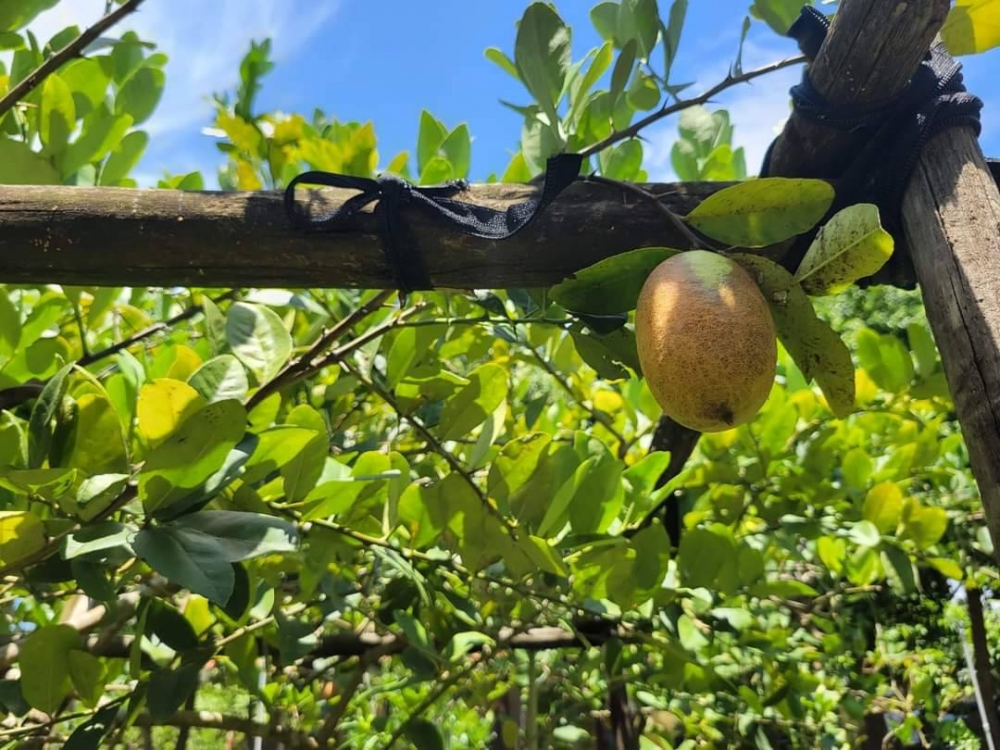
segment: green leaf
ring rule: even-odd
[[[420,175],[418,183],[422,185],[437,185],[445,183],[455,178],[454,170],[451,164],[446,158],[439,156],[435,156],[428,161]]]
[[[921,378],[929,378],[936,372],[939,358],[935,342],[926,326],[915,322],[909,324],[907,328],[907,336],[910,347],[916,359],[916,366],[917,372]]]
[[[713,239],[735,247],[762,247],[779,243],[803,233],[815,226],[827,212],[835,196],[832,186],[825,181],[811,179],[761,178],[743,182],[716,192],[706,199],[688,215],[687,222]]]
[[[423,174],[429,162],[437,156],[442,144],[447,136],[447,130],[443,124],[427,111],[423,110],[421,114],[419,127],[417,152],[418,172]]]
[[[850,532],[851,538],[854,542],[863,547],[875,547],[881,542],[881,535],[877,526],[872,522],[868,520],[861,520],[852,525]]]
[[[196,533],[209,537],[219,556],[230,562],[237,562],[272,553],[296,551],[298,544],[298,533],[294,525],[276,517],[263,514],[233,511],[200,511],[163,524],[160,528],[188,536]]]
[[[155,570],[178,585],[203,596],[221,606],[225,605],[233,592],[235,576],[230,560],[225,557],[213,538],[205,534],[184,529],[150,527],[142,530],[137,534],[133,543],[136,554],[144,560]]]
[[[919,549],[926,549],[937,543],[947,530],[948,518],[946,511],[942,508],[924,506],[912,500],[904,507],[902,519],[902,527],[899,534],[900,538],[913,540]]]
[[[66,667],[70,650],[81,648],[80,634],[69,625],[46,625],[31,632],[21,646],[18,661],[21,673],[21,687],[24,698],[33,707],[47,714],[54,714],[71,689],[70,677]]]
[[[786,579],[780,580],[763,581],[753,586],[750,591],[751,595],[762,598],[773,596],[789,599],[793,599],[801,597],[814,597],[819,594],[814,588],[800,581]]]
[[[7,565],[14,564],[42,549],[45,544],[45,528],[42,521],[32,511],[0,511],[0,564]]]
[[[60,176],[58,171],[49,160],[32,151],[28,145],[22,141],[0,137],[0,184],[15,185],[25,185],[29,184],[44,185],[53,185],[61,183]]]
[[[75,127],[76,113],[72,93],[69,87],[58,74],[53,73],[47,76],[42,86],[39,127],[39,135],[48,152],[58,154],[65,148]]]
[[[765,21],[778,35],[785,36],[798,16],[803,5],[803,0],[754,0],[750,10],[752,15],[756,18]]]
[[[60,408],[68,384],[67,377],[76,365],[71,363],[58,371],[48,382],[33,407],[29,423],[28,468],[39,468],[47,457],[53,434],[53,423]]]
[[[662,73],[664,80],[669,80],[673,64],[676,57],[688,7],[688,0],[673,0],[669,14],[669,22],[667,26],[661,26],[661,31],[664,54],[664,68]]]
[[[494,47],[490,47],[485,50],[485,57],[489,60],[497,65],[511,76],[520,81],[520,77],[516,66],[512,60],[500,49]]]
[[[873,487],[866,495],[862,511],[862,517],[866,520],[870,521],[883,533],[891,533],[895,531],[899,523],[903,509],[903,494],[898,485],[890,482],[881,482]]]
[[[822,228],[810,246],[795,274],[795,278],[807,293],[813,295],[836,294],[848,288],[860,279],[874,275],[892,256],[894,244],[892,236],[881,227],[877,205],[869,204],[857,204],[839,211]]]
[[[602,150],[598,156],[602,176],[611,179],[628,182],[635,181],[640,172],[643,155],[643,149],[638,139],[631,139],[617,146]]]
[[[916,590],[916,575],[913,564],[907,554],[902,550],[892,545],[885,545],[881,551],[881,560],[891,586],[899,593],[904,594],[911,593]]]
[[[137,528],[129,524],[111,521],[104,521],[99,523],[86,525],[81,529],[67,536],[63,544],[62,553],[64,559],[70,560],[92,553],[119,548],[131,550],[130,542],[132,537],[137,533]]]
[[[207,403],[230,399],[241,400],[246,396],[249,386],[243,365],[233,355],[221,355],[205,362],[191,376],[187,382]]]
[[[859,362],[879,387],[891,393],[902,393],[912,382],[914,374],[913,362],[910,353],[897,336],[890,334],[879,335],[870,329],[864,328],[857,332],[856,340]]]
[[[932,566],[945,576],[954,580],[961,581],[965,578],[964,572],[961,566],[956,561],[946,558],[937,557],[927,560]]]
[[[647,61],[656,44],[659,32],[660,19],[656,0],[621,0],[616,21],[616,37],[622,42],[635,39],[637,46],[638,57]]]
[[[95,707],[104,691],[105,670],[101,661],[93,655],[85,651],[73,649],[68,652],[67,667],[72,684],[85,705],[91,708]]]
[[[577,326],[570,331],[577,352],[584,361],[595,370],[600,378],[612,381],[630,378],[630,374],[626,367],[641,376],[641,366],[639,362],[634,330],[627,328],[621,328],[608,334],[584,333]]]
[[[134,131],[127,134],[113,150],[102,168],[98,183],[102,186],[115,186],[120,184],[128,175],[140,160],[149,140],[148,134],[142,131]]]
[[[118,91],[115,98],[116,114],[126,114],[132,117],[134,124],[139,125],[149,118],[153,113],[161,98],[166,81],[165,73],[161,69],[147,65],[142,67],[129,77],[125,83]]]
[[[609,107],[613,110],[624,92],[634,69],[636,56],[637,44],[635,40],[630,40],[623,46],[612,72],[609,96]]]
[[[467,376],[470,382],[444,403],[439,422],[442,440],[453,440],[467,435],[475,428],[487,420],[507,397],[509,387],[506,369],[495,364],[489,363],[479,367]]]
[[[99,107],[105,100],[110,82],[110,76],[98,60],[91,58],[83,58],[71,61],[61,68],[59,74],[72,92],[76,109],[77,116],[85,115],[89,112]]]
[[[0,357],[12,357],[16,351],[21,338],[21,320],[20,313],[12,301],[10,295],[6,289],[0,287]]]
[[[89,719],[74,730],[63,746],[63,750],[99,750],[106,737],[110,732],[117,718],[120,708],[119,704],[111,704],[99,710]]]
[[[501,182],[506,183],[518,183],[529,182],[533,176],[530,168],[522,153],[518,152],[512,159],[501,178]]]
[[[590,18],[595,28],[603,39],[610,41],[615,39],[617,28],[617,23],[619,4],[616,2],[607,1],[600,3],[592,8],[590,12]]]
[[[838,575],[843,571],[846,554],[846,541],[842,538],[829,536],[825,536],[817,540],[817,553],[821,561],[833,574]]]
[[[155,635],[160,641],[173,650],[179,652],[196,650],[200,645],[198,636],[190,622],[172,605],[156,598],[150,604],[146,620],[147,633]]]
[[[202,664],[200,661],[181,664],[178,668],[157,670],[150,676],[147,697],[147,703],[151,717],[154,721],[165,722],[178,710],[197,687]]]
[[[416,750],[444,750],[445,746],[441,731],[435,723],[423,718],[417,718],[407,722],[404,732],[406,739],[411,742]]]
[[[874,461],[863,448],[853,448],[844,455],[841,468],[845,483],[851,488],[859,490],[865,489],[874,469]]]
[[[471,159],[471,139],[467,125],[463,123],[456,127],[444,140],[439,147],[448,160],[452,169],[452,175],[450,179],[465,179],[468,175]]]
[[[264,306],[240,302],[230,305],[226,320],[226,332],[227,342],[236,356],[256,377],[259,383],[267,382],[277,374],[290,355],[292,348],[292,339],[280,317],[272,310]]]
[[[726,593],[735,589],[740,578],[737,551],[731,537],[702,528],[688,529],[682,536],[678,552],[678,566],[682,584],[691,588],[705,587]]]
[[[50,502],[61,497],[70,491],[77,479],[77,472],[69,468],[51,468],[49,469],[30,469],[26,470],[10,469],[0,470],[0,485],[18,493],[22,493],[38,499]]]
[[[25,26],[42,12],[55,6],[59,0],[5,0],[0,5],[0,31],[14,31]]]
[[[682,251],[664,247],[649,247],[634,250],[607,258],[576,273],[551,289],[550,294],[553,300],[570,311],[602,315],[628,312],[635,309],[643,284],[655,268],[669,258]]]
[[[84,119],[82,131],[75,141],[71,143],[57,162],[63,177],[68,178],[86,165],[100,161],[115,147],[119,145],[132,123],[131,117],[127,115],[114,116],[103,106]]]
[[[569,508],[569,519],[573,531],[578,534],[603,533],[618,514],[624,499],[623,489],[621,483],[623,465],[604,448],[595,456],[588,459],[579,466],[574,477],[575,490]]]
[[[834,416],[844,418],[855,409],[855,374],[850,352],[839,336],[817,316],[809,298],[788,272],[776,264],[762,257],[747,254],[735,253],[728,256],[748,270],[757,282],[768,301],[779,338],[807,380],[815,380],[821,389]]]
[[[139,476],[139,489],[146,511],[152,512],[182,498],[221,468],[230,452],[242,438],[246,429],[247,413],[238,401],[226,400],[207,405],[186,419],[178,430],[149,453]]]
[[[638,71],[634,76],[627,92],[627,98],[630,105],[636,110],[647,111],[655,109],[659,103],[661,96],[660,89],[654,78]]]
[[[571,62],[571,32],[553,8],[545,2],[533,2],[525,11],[518,25],[515,47],[515,63],[521,80],[549,118],[549,124],[554,125],[558,121],[557,106]]]
[[[605,42],[596,52],[585,74],[576,79],[570,89],[570,104],[569,119],[572,123],[577,121],[589,99],[588,94],[593,87],[601,78],[610,66],[614,58],[614,48],[612,42]]]
[[[942,40],[950,54],[956,56],[980,53],[1000,45],[1000,0],[958,0],[950,11],[940,32]]]

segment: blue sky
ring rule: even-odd
[[[238,63],[252,39],[272,38],[277,68],[266,80],[260,107],[309,114],[316,106],[342,120],[374,121],[382,165],[400,150],[414,150],[420,111],[426,108],[450,127],[466,121],[473,136],[472,179],[482,179],[492,171],[502,171],[517,146],[521,119],[498,102],[499,98],[526,104],[529,98],[518,83],[483,57],[484,48],[494,45],[512,54],[516,23],[528,0],[163,0],[146,0],[141,10],[122,24],[158,44],[170,57],[167,88],[158,113],[148,125],[153,139],[136,175],[144,185],[153,184],[162,173],[202,170],[211,186],[221,159],[210,136],[201,133],[211,120],[210,94],[236,86]],[[692,2],[673,79],[696,83],[691,91],[703,90],[723,77],[735,53],[740,26],[750,0],[698,0]],[[792,68],[722,95],[717,105],[729,107],[736,127],[735,142],[747,148],[749,170],[755,171],[766,147],[787,113],[787,91],[800,74]],[[983,146],[987,155],[1000,155],[1000,83],[986,69],[999,63],[1000,52],[964,59],[968,88],[985,100]],[[68,24],[88,25],[101,15],[105,0],[66,0],[38,18],[32,27],[43,41]],[[743,51],[746,70],[797,53],[794,42],[779,37],[762,24],[755,23]],[[587,16],[595,0],[557,0],[558,11],[573,28],[574,60],[600,42]],[[653,179],[670,180],[669,153],[677,123],[667,120],[646,132],[646,163]]]

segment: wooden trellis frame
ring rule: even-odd
[[[383,258],[372,213],[364,211],[353,231],[329,235],[304,235],[291,230],[279,194],[158,191],[95,188],[14,186],[0,188],[0,278],[3,282],[173,286],[392,287],[394,278]],[[906,239],[944,365],[994,540],[1000,538],[1000,195],[971,129],[958,127],[934,138],[925,148],[905,198],[903,213]],[[603,258],[646,245],[688,246],[688,239],[647,202],[604,185],[574,184],[528,228],[510,240],[495,243],[444,230],[419,214],[407,216],[435,286],[460,289],[550,285]],[[905,87],[947,17],[950,0],[842,0],[827,38],[810,69],[815,86],[832,104],[867,103],[887,99]],[[856,137],[792,115],[774,149],[771,174],[830,178],[858,147]],[[725,183],[646,186],[674,212],[684,214]],[[525,199],[535,188],[525,185],[474,185],[466,198],[500,208]],[[309,192],[302,210],[327,212],[354,193],[330,189]],[[764,249],[770,258],[781,258],[782,246]]]

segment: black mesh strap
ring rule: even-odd
[[[907,185],[924,146],[931,138],[947,128],[969,125],[978,137],[981,129],[980,116],[982,101],[965,89],[960,64],[949,55],[941,44],[930,50],[906,89],[893,98],[869,104],[833,105],[826,101],[812,83],[807,68],[800,83],[791,89],[792,104],[799,115],[836,129],[857,134],[864,144],[837,174],[816,176],[837,179],[837,196],[828,216],[849,205],[860,202],[878,204],[885,227],[901,242],[902,238],[901,206]],[[788,32],[809,60],[815,58],[831,26],[828,19],[813,7],[805,7]],[[800,237],[783,261],[788,270],[795,271],[812,239],[812,235]],[[769,174],[773,142],[765,155],[761,176]],[[990,169],[995,179],[1000,180],[1000,163],[990,159]]]
[[[467,189],[467,182],[458,181],[439,186],[416,187],[395,176],[387,175],[374,179],[316,171],[307,172],[297,176],[286,188],[284,199],[285,209],[294,227],[307,232],[334,232],[349,229],[351,221],[363,207],[377,201],[375,211],[386,260],[395,277],[397,287],[404,293],[434,287],[402,214],[401,208],[413,208],[438,221],[446,228],[468,235],[493,240],[504,240],[522,230],[579,176],[583,160],[579,154],[562,154],[549,159],[541,192],[530,199],[501,210],[454,199],[453,196]],[[317,220],[298,212],[295,190],[302,183],[358,190],[359,194],[347,200],[332,213]]]

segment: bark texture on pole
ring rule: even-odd
[[[363,211],[350,230],[333,234],[306,234],[292,229],[284,211],[280,192],[225,193],[97,188],[0,186],[0,283],[57,283],[104,286],[296,287],[393,288],[395,280],[385,261],[372,211]],[[465,236],[412,210],[404,213],[435,286],[461,289],[548,286],[601,259],[644,246],[690,247],[688,240],[649,202],[613,187],[580,182],[571,186],[528,227],[510,239],[498,242]],[[686,214],[706,197],[730,183],[647,185],[675,213]],[[474,185],[462,199],[500,209],[529,197],[537,188],[527,185]],[[316,216],[326,215],[356,192],[336,189],[300,191],[300,210]]]
[[[930,324],[938,345],[994,541],[1000,539],[1000,196],[971,128],[956,128],[939,135],[925,146],[903,202],[905,238],[922,292]],[[824,46],[809,71],[819,91],[833,104],[876,101],[897,94],[917,68],[948,13],[949,0],[843,0]],[[774,174],[834,178],[838,161],[845,165],[858,145],[849,136],[793,115],[775,148]]]

